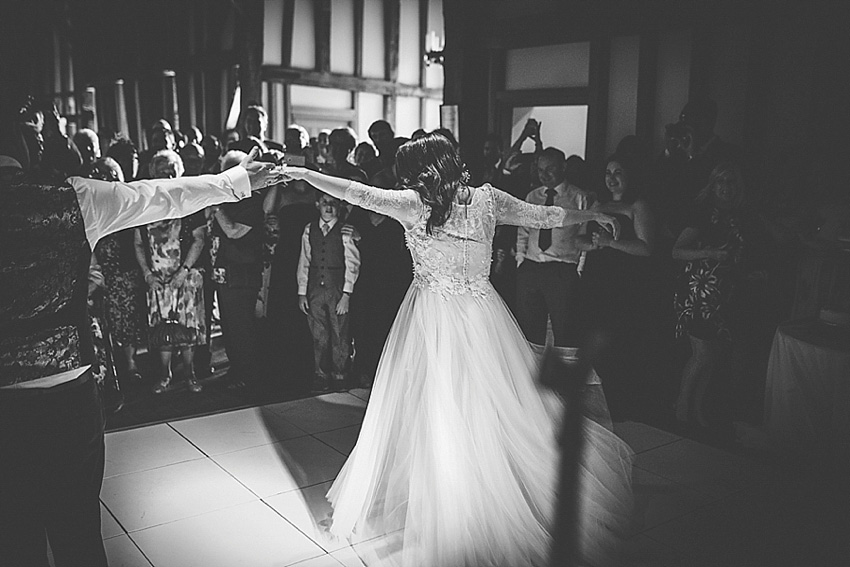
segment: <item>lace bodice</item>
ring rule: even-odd
[[[554,228],[562,226],[565,213],[562,208],[531,205],[489,185],[473,189],[472,198],[467,205],[455,204],[446,223],[433,229],[432,234],[427,234],[426,225],[430,210],[413,190],[387,190],[375,188],[353,181],[345,192],[345,201],[396,219],[404,226],[407,244],[413,259],[413,285],[428,289],[446,298],[453,295],[468,294],[484,297],[494,293],[489,281],[492,242],[496,224],[508,224],[539,228]]]

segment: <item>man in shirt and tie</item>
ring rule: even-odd
[[[580,346],[581,326],[579,320],[579,267],[583,253],[576,247],[575,240],[583,225],[574,225],[562,228],[538,230],[520,227],[517,234],[516,258],[517,262],[517,319],[529,342],[542,345],[546,343],[547,320],[551,319],[555,346]],[[550,146],[540,153],[537,164],[538,176],[542,186],[531,191],[526,198],[527,202],[540,205],[556,205],[566,209],[586,210],[590,200],[587,193],[567,181],[565,173],[566,158],[564,152]]]

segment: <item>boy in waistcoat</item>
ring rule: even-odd
[[[328,391],[332,385],[334,390],[343,390],[346,366],[350,353],[349,310],[350,297],[359,274],[360,264],[360,254],[356,246],[353,226],[342,223],[340,216],[342,201],[323,193],[318,199],[319,218],[305,226],[297,275],[300,310],[306,314],[313,339],[316,376],[313,386],[313,390]]]

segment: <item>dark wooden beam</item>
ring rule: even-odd
[[[364,31],[364,22],[365,0],[354,0],[354,75],[360,78],[363,74],[363,53]],[[291,66],[291,63],[284,62],[285,66]]]
[[[419,82],[420,86],[425,86],[427,71],[425,61],[425,41],[428,31],[429,0],[419,0],[419,56],[418,60],[419,64]]]
[[[386,96],[401,96],[426,97],[438,99],[442,98],[442,89],[426,88],[415,85],[400,84],[385,80],[330,73],[320,73],[316,71],[269,66],[264,66],[262,73],[263,80],[274,81],[280,81],[297,84],[379,94]]]
[[[606,149],[609,81],[610,55],[610,39],[606,36],[591,40],[590,45],[589,78],[586,103],[588,107],[585,160],[589,163],[597,163],[603,159]]]
[[[399,74],[399,47],[400,25],[400,0],[384,0],[383,4],[384,10],[385,54],[385,79],[391,83],[397,83]],[[391,125],[395,124],[396,112],[396,102],[397,92],[390,92],[384,98],[384,117]]]
[[[264,0],[239,0],[235,2],[236,14],[236,43],[239,56],[239,82],[241,89],[241,97],[243,108],[252,103],[257,103],[261,101],[262,65],[264,29]]]
[[[291,67],[293,46],[294,26],[294,18],[295,0],[284,0],[283,9],[282,47],[282,55],[281,62],[284,67]]]
[[[562,88],[551,88],[529,89],[510,91],[501,91],[496,93],[496,100],[501,103],[505,103],[515,106],[538,106],[557,105],[586,104],[589,96],[589,87],[564,87]]]
[[[419,69],[419,85],[423,87],[426,85],[427,71],[427,67],[425,63],[425,41],[428,31],[429,0],[419,0],[419,55],[418,59]],[[419,108],[420,124],[423,123],[427,105],[426,99],[420,97],[419,102]]]
[[[651,144],[654,138],[654,125],[657,89],[658,63],[658,32],[647,32],[640,37],[639,49],[636,124],[635,134],[645,142]]]
[[[506,73],[506,52],[503,50],[488,50],[489,56],[489,64],[488,113],[488,133],[493,132],[503,134],[503,147],[508,148],[511,144],[509,131],[505,137],[502,127],[503,120],[499,108],[497,93],[501,92],[505,89]]]
[[[394,82],[398,82],[399,66],[399,47],[400,25],[400,0],[384,0],[383,4],[384,10],[385,52],[385,78],[389,81]]]
[[[320,72],[330,72],[331,10],[331,0],[315,0],[314,5],[315,45],[316,70]]]

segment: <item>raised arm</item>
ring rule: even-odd
[[[369,210],[392,217],[407,226],[411,225],[419,218],[423,206],[416,192],[412,190],[395,190],[381,189],[346,179],[333,177],[304,168],[296,167],[286,167],[283,172],[285,178],[295,180],[303,179],[316,188],[335,197]]]
[[[83,216],[88,241],[93,249],[101,238],[124,229],[163,220],[185,217],[208,206],[237,201],[249,196],[251,192],[281,181],[281,173],[270,164],[253,161],[257,153],[253,151],[240,164],[220,174],[170,179],[141,180],[127,183],[101,181],[71,176],[68,181],[75,190]]]
[[[595,221],[609,228],[615,237],[619,237],[619,225],[615,218],[603,213],[593,210],[584,210],[566,209],[556,206],[534,205],[518,199],[505,192],[494,188],[495,209],[496,223],[501,224],[508,224],[537,229],[556,228]]]

